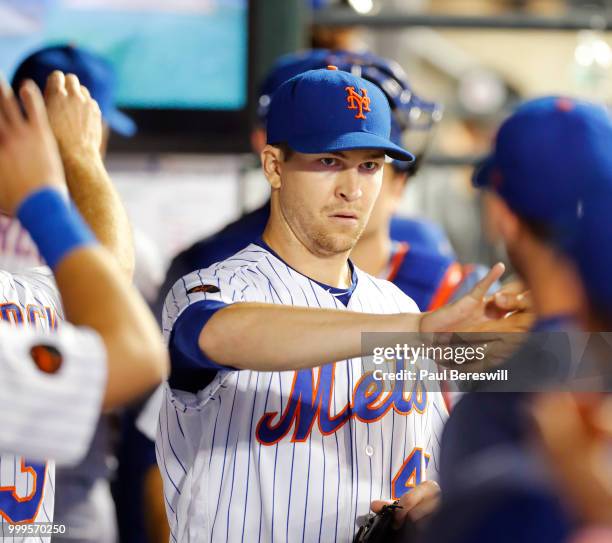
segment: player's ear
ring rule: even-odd
[[[263,171],[272,189],[279,189],[281,185],[282,152],[280,148],[269,145],[266,145],[261,152],[260,157]]]

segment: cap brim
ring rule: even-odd
[[[117,109],[112,109],[104,114],[104,120],[114,132],[126,137],[132,137],[137,131],[137,127],[132,119]]]
[[[386,155],[394,159],[409,162],[414,162],[414,157],[411,153],[387,139],[377,135],[365,132],[352,132],[329,136],[318,136],[315,138],[295,138],[287,143],[292,149],[299,152],[312,154],[330,152],[337,152],[353,150],[362,150],[371,149],[384,151]]]
[[[474,187],[479,188],[485,188],[491,186],[492,182],[491,174],[495,166],[495,164],[493,156],[488,156],[477,166],[475,171],[472,177],[472,183]]]

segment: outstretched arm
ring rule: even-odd
[[[292,370],[313,367],[362,355],[362,334],[368,332],[383,332],[392,333],[381,337],[381,347],[393,346],[404,338],[395,335],[408,332],[432,333],[488,325],[491,332],[490,318],[485,315],[487,303],[486,293],[491,284],[503,273],[503,266],[495,266],[474,288],[467,296],[452,307],[426,314],[406,313],[384,315],[322,309],[304,308],[258,303],[235,303],[219,309],[207,311],[204,305],[201,313],[195,305],[189,307],[177,322],[170,343],[187,345],[189,333],[193,333],[189,321],[193,317],[197,328],[197,344],[203,356],[219,366],[266,371]],[[497,331],[516,331],[524,328],[524,322],[513,319],[497,320]]]
[[[360,356],[362,352],[362,332],[418,332],[422,314],[404,314],[381,315],[322,309],[291,307],[270,304],[238,303],[216,312],[202,329],[198,342],[204,355],[221,365],[245,369],[255,369],[263,371],[277,371],[307,368]]]
[[[134,268],[134,256],[131,231],[126,212],[105,168],[101,154],[103,128],[100,110],[98,105],[75,75],[55,71],[49,76],[45,91],[45,99],[50,124],[57,141],[65,172],[69,192],[76,205],[100,242],[114,256],[123,272],[131,279]]]

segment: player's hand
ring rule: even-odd
[[[503,273],[504,265],[498,262],[489,272],[468,294],[455,302],[436,311],[424,314],[421,321],[421,332],[438,332],[437,340],[473,347],[480,345],[486,346],[486,357],[479,361],[473,361],[463,367],[464,371],[478,371],[494,368],[507,359],[523,342],[526,337],[522,334],[531,328],[536,316],[528,309],[531,303],[530,298],[519,284],[510,285],[496,301],[495,296],[487,296],[488,289]]]
[[[50,124],[58,143],[63,160],[80,159],[90,160],[99,158],[103,135],[103,128],[100,108],[95,100],[91,98],[89,91],[81,85],[77,77],[72,74],[65,75],[59,71],[54,71],[47,80],[45,91],[45,100]]]
[[[25,116],[21,111],[17,100],[8,84],[0,78],[0,209],[10,214],[14,213],[23,199],[33,192],[45,187],[53,187],[65,191],[66,187],[62,165],[57,146],[49,125],[43,99],[37,86],[31,81],[26,81],[20,90],[20,96],[25,112]]]
[[[407,517],[416,522],[428,516],[436,510],[440,501],[440,486],[434,481],[425,481],[410,491],[401,496],[398,504],[402,509],[398,508],[394,513],[394,527],[399,528],[405,521]],[[379,513],[383,507],[392,503],[391,501],[376,500],[371,503],[371,510],[375,513]]]
[[[514,280],[504,285],[491,296],[486,299],[486,315],[493,319],[506,318],[509,314],[517,312],[524,312],[533,313],[533,301],[531,296],[531,292],[527,290],[523,282],[519,280]]]
[[[477,283],[469,293],[456,301],[435,311],[423,314],[420,327],[422,332],[508,332],[522,332],[527,330],[533,321],[533,314],[525,312],[511,318],[512,311],[500,311],[495,302],[487,294],[488,290],[501,276],[505,269],[503,263],[496,263],[482,280]],[[506,304],[506,309],[514,306],[515,302]],[[515,301],[520,296],[516,295]]]

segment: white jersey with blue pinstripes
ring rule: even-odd
[[[0,454],[0,530],[7,521],[28,523],[33,522],[49,522],[53,519],[54,499],[54,483],[55,467],[53,462],[42,463],[32,462],[25,458],[9,454]],[[63,316],[58,292],[50,270],[46,268],[35,268],[16,275],[0,270],[0,321],[19,326],[31,326],[47,332],[58,327],[58,322]],[[0,427],[0,432],[20,431],[21,435],[15,437],[16,441],[29,439],[26,436],[36,430],[30,427]],[[49,538],[25,538],[6,536],[4,541],[8,543],[17,543],[33,541],[49,541]],[[14,406],[14,410],[26,409],[26,397],[23,404]]]
[[[177,542],[343,542],[352,541],[359,518],[368,513],[371,500],[395,498],[434,474],[440,430],[447,414],[440,394],[427,391],[421,384],[411,391],[384,392],[369,372],[365,374],[362,360],[357,358],[302,371],[267,372],[220,370],[211,383],[196,394],[165,388],[156,444],[158,459],[163,479],[166,507],[171,528],[171,540]],[[373,313],[419,312],[415,303],[392,284],[357,270],[357,285],[346,308],[328,289],[295,271],[263,247],[253,244],[229,259],[179,279],[167,297],[163,315],[164,332],[167,338],[177,317],[190,305],[204,299],[227,303],[256,302]],[[198,289],[202,284],[217,287]]]
[[[0,452],[23,455],[30,461],[44,462],[51,458],[59,465],[73,465],[82,460],[89,447],[100,413],[107,372],[105,346],[100,336],[91,329],[74,327],[64,322],[57,332],[52,333],[25,327],[16,328],[0,320]],[[55,356],[41,359],[40,354]],[[57,361],[57,367],[47,363]]]

